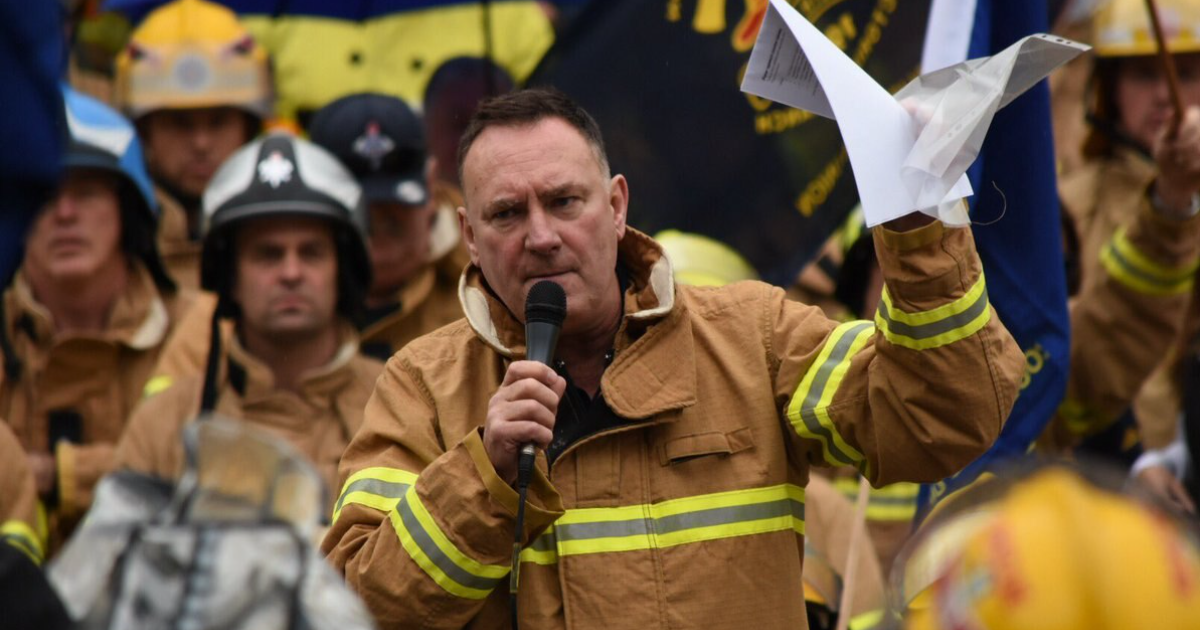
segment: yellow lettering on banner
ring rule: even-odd
[[[829,10],[829,9],[847,0],[801,0],[798,2],[791,0],[791,4],[799,9],[802,14],[811,22],[815,22],[820,19],[822,15]]]
[[[753,46],[765,17],[768,6],[768,0],[745,0],[745,7],[743,16],[733,30],[731,42],[734,51],[739,53],[749,51]]]
[[[725,0],[698,0],[692,26],[695,31],[702,34],[715,34],[724,31],[726,27],[725,16]]]
[[[755,122],[756,134],[765,135],[780,133],[810,120],[814,116],[811,112],[789,108],[772,110],[756,115]]]
[[[805,217],[811,217],[826,200],[838,181],[848,160],[848,155],[844,147],[839,153],[821,172],[817,177],[810,181],[798,198],[795,205],[796,209]]]
[[[1039,373],[1044,367],[1049,355],[1040,344],[1036,344],[1025,352],[1026,366],[1022,379],[1019,390],[1024,390],[1030,385],[1033,376]]]
[[[827,27],[824,32],[825,36],[837,46],[841,50],[845,50],[850,40],[853,40],[857,35],[857,30],[851,13],[843,13],[838,20]]]
[[[873,52],[882,35],[882,29],[889,23],[891,14],[896,11],[896,0],[879,0],[872,13],[870,23],[866,29],[862,38],[859,42],[855,52],[852,58],[858,66],[862,66]]]
[[[666,14],[665,19],[670,22],[679,22],[682,18],[682,8],[681,6],[682,0],[668,0],[666,10]]]

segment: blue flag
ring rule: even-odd
[[[925,509],[950,492],[963,487],[997,464],[1025,454],[1053,416],[1064,395],[1068,368],[1069,324],[1056,173],[1048,88],[1044,81],[997,113],[978,158],[969,173],[976,195],[972,200],[973,230],[986,277],[989,298],[1003,322],[1024,351],[1028,364],[1018,400],[998,440],[986,453],[954,477],[923,489],[920,502]],[[977,0],[968,53],[969,59],[994,54],[1027,35],[1048,30],[1047,0]]]

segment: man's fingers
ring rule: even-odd
[[[556,409],[546,407],[537,401],[525,399],[527,400],[506,401],[495,408],[494,419],[496,423],[509,423],[521,421],[530,421],[552,429],[554,425]]]
[[[526,378],[503,387],[496,394],[501,400],[508,401],[533,400],[552,410],[555,410],[562,395],[561,392],[537,380]]]
[[[1185,487],[1176,479],[1172,477],[1168,484],[1167,491],[1170,497],[1183,509],[1190,514],[1196,514],[1196,507],[1194,501],[1189,495]]]
[[[551,429],[537,422],[521,420],[506,423],[500,431],[499,427],[496,438],[508,452],[515,453],[524,445],[532,442],[540,448],[545,448],[554,437]]]
[[[501,387],[513,384],[523,379],[533,379],[542,383],[549,387],[553,387],[555,383],[563,381],[563,378],[547,365],[531,361],[516,361],[511,363],[506,371]]]

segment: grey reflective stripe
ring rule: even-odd
[[[804,504],[790,499],[739,506],[732,506],[678,514],[656,519],[656,528],[659,533],[669,533],[690,529],[741,522],[747,522],[789,515],[804,520]]]
[[[856,464],[856,460],[841,450],[837,445],[831,432],[821,424],[815,414],[816,408],[822,397],[829,378],[836,367],[846,359],[849,349],[862,331],[874,325],[869,322],[862,322],[848,329],[838,341],[824,363],[818,367],[808,393],[801,406],[800,417],[810,432],[824,438],[829,453],[841,462],[852,466]]]
[[[443,553],[423,527],[412,511],[411,506],[408,500],[401,500],[396,509],[412,540],[437,567],[446,575],[462,586],[485,591],[494,589],[504,578],[490,578],[478,576],[468,572],[455,563]]]
[[[650,534],[651,530],[656,534],[666,534],[705,527],[755,521],[788,515],[804,520],[804,504],[791,498],[748,505],[722,507],[683,513],[651,519],[641,519],[622,521],[609,521],[555,525],[555,535],[561,541],[571,541],[604,538],[616,538]],[[547,543],[555,542],[552,537]]]
[[[411,484],[381,481],[377,479],[360,479],[347,486],[343,491],[333,511],[339,512],[342,508],[347,496],[354,492],[364,492],[375,495],[398,500],[403,496]]]
[[[1164,276],[1149,274],[1126,259],[1111,241],[1107,247],[1109,255],[1128,273],[1149,284],[1160,287],[1165,290],[1178,289],[1182,285],[1191,280],[1194,274],[1192,270],[1180,271],[1178,276]]]
[[[930,323],[918,325],[912,325],[892,319],[885,303],[881,300],[878,306],[878,313],[883,320],[887,322],[888,329],[891,333],[919,340],[931,338],[960,328],[972,321],[988,308],[988,295],[985,287],[975,302],[962,312]]]
[[[553,529],[544,533],[534,540],[527,548],[538,552],[555,551],[557,547],[556,540],[556,535]]]

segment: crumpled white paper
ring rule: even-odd
[[[974,194],[964,174],[977,157],[995,113],[1057,68],[1090,48],[1067,39],[1043,34],[1027,36],[994,56],[966,61],[916,78],[892,97],[786,1],[772,0],[742,82],[741,90],[838,121],[860,194],[868,227],[920,210],[954,227],[970,223],[960,198]]]

